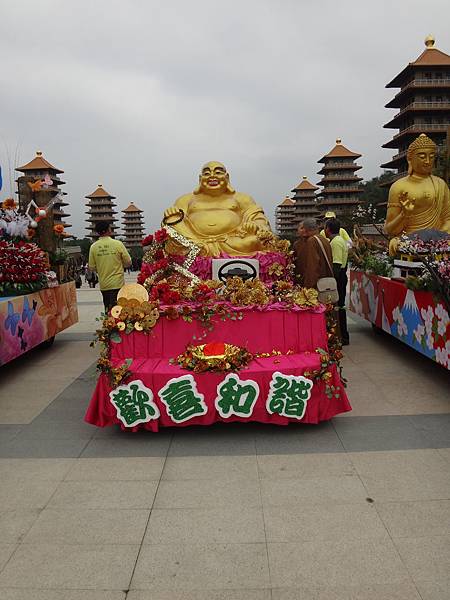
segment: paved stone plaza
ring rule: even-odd
[[[59,335],[51,349],[34,351],[0,370],[0,596],[2,600],[326,600],[446,600],[450,597],[450,376],[444,369],[387,336],[374,333],[368,323],[350,319],[351,345],[345,349],[344,365],[353,412],[317,426],[270,427],[256,424],[163,430],[159,433],[123,433],[117,428],[97,429],[82,421],[95,383],[96,351],[88,347],[101,305],[100,291],[84,287],[78,291],[80,322]]]

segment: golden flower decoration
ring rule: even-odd
[[[117,324],[117,327],[119,331],[124,331],[126,327],[126,326],[125,322],[121,321],[120,320]]]
[[[273,275],[278,276],[282,276],[284,272],[284,266],[277,262],[275,262],[270,265],[268,269],[268,273],[273,276]]]
[[[134,325],[134,329],[137,331],[143,331],[144,328],[141,322],[137,321],[136,321]]]
[[[111,310],[111,316],[115,318],[115,319],[119,318],[120,315],[123,309],[122,306],[118,305],[115,305]]]
[[[310,307],[315,306],[319,304],[318,299],[318,293],[316,289],[310,288],[301,288],[292,294],[292,299],[293,303],[299,306],[304,307]]]

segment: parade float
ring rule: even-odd
[[[124,429],[157,431],[162,426],[211,425],[215,422],[250,421],[285,425],[291,422],[317,423],[351,409],[340,372],[341,347],[337,333],[334,309],[318,302],[317,291],[294,285],[290,243],[275,237],[261,208],[250,196],[237,192],[231,187],[227,171],[221,163],[208,163],[202,168],[197,189],[177,200],[174,206],[166,210],[161,229],[144,240],[145,252],[138,283],[124,285],[118,296],[118,303],[103,320],[96,337],[102,348],[98,364],[99,378],[85,418],[87,422],[100,427],[118,424]]]
[[[15,200],[9,197],[0,204],[0,366],[5,364],[37,346],[43,344],[49,345],[53,342],[55,335],[78,321],[75,283],[64,278],[64,253],[62,247],[62,239],[65,234],[63,225],[53,223],[52,214],[53,201],[50,197],[51,183],[50,177],[45,181],[28,178],[27,182],[31,196],[27,205],[20,212]],[[35,193],[40,191],[38,203]]]
[[[396,181],[390,188],[385,228],[385,232],[390,238],[389,247],[384,249],[377,244],[364,240],[356,240],[350,277],[350,310],[424,355],[450,370],[450,199],[449,188],[444,180],[431,174],[437,147],[430,138],[422,134],[410,144],[407,154],[409,168],[408,175]]]

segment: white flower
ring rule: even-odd
[[[413,334],[416,339],[420,344],[423,338],[425,333],[425,329],[424,326],[419,324],[415,330],[414,330]]]
[[[393,309],[392,314],[392,316],[395,322],[399,322],[399,321],[402,316],[400,312],[400,310],[398,306],[397,306]]]
[[[437,317],[441,320],[445,321],[447,325],[450,321],[449,316],[447,311],[442,304],[438,303],[435,309],[435,313]]]
[[[434,341],[432,335],[428,334],[426,338],[426,344],[429,350],[433,350],[434,346]]]
[[[448,363],[448,358],[449,356],[447,351],[445,347],[443,348],[438,348],[438,346],[435,350],[435,360],[440,364],[447,367]]]
[[[404,321],[403,315],[400,313],[398,321],[397,332],[398,330],[398,335],[400,336],[404,335],[405,337],[408,333],[408,329],[406,324]]]
[[[428,336],[431,336],[432,324],[434,316],[433,308],[430,306],[425,310],[423,307],[421,310],[421,315],[425,325],[425,329],[427,333]]]
[[[351,303],[353,307],[356,314],[362,315],[363,313],[363,308],[360,296],[359,290],[357,285],[354,285],[351,294]]]

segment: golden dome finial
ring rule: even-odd
[[[435,43],[435,37],[431,34],[427,36],[424,41],[426,47],[429,48],[433,48]]]
[[[303,178],[302,176],[303,180],[307,180],[307,176],[303,176]]]
[[[42,156],[42,151],[36,151],[36,155],[38,156]]]
[[[339,138],[336,139],[336,144],[341,144],[342,142],[343,141]]]
[[[100,184],[99,182],[98,187],[103,187],[101,182]]]

